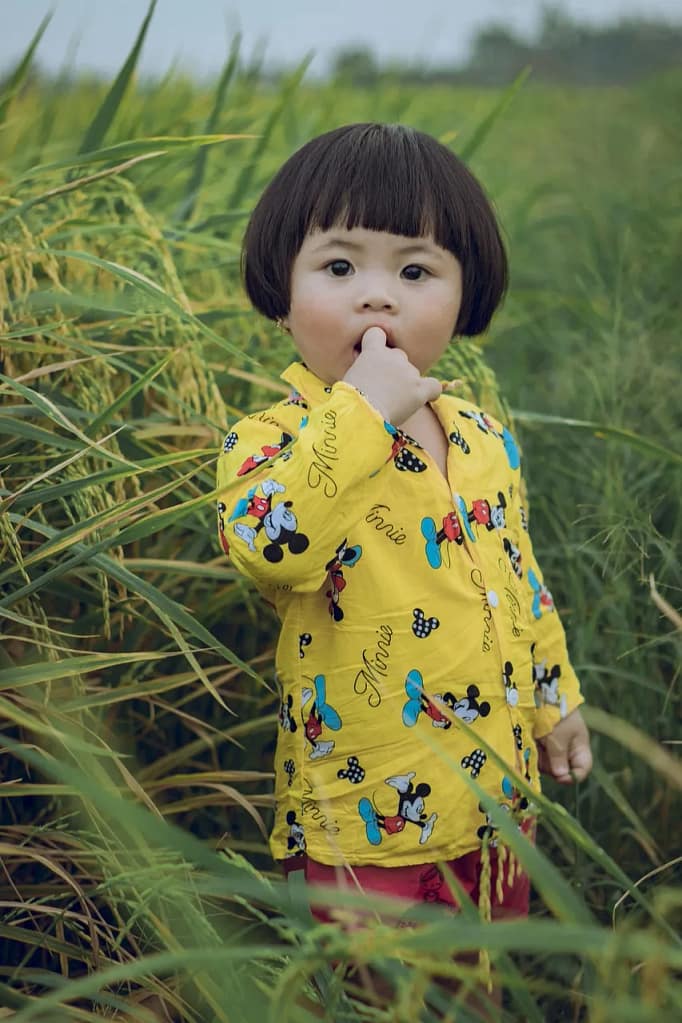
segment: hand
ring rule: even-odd
[[[398,426],[425,404],[438,398],[442,392],[442,384],[433,377],[422,377],[401,349],[387,347],[385,331],[378,327],[371,327],[362,335],[361,352],[342,380],[355,386],[384,417],[386,421]]]
[[[544,773],[553,776],[556,781],[562,784],[571,784],[573,780],[581,781],[586,778],[592,767],[592,757],[589,732],[578,708],[558,723],[550,733],[537,740],[539,769]]]

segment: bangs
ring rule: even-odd
[[[404,129],[390,131],[391,127],[368,125],[363,132],[356,133],[343,144],[329,148],[315,168],[309,191],[310,203],[303,213],[303,236],[315,229],[326,231],[336,225],[350,229],[357,227],[412,237],[431,235],[443,246],[448,233],[438,214],[441,204],[434,193],[434,182],[414,134]]]

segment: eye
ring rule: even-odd
[[[346,260],[335,260],[327,264],[325,267],[333,276],[340,277],[348,276],[352,269],[351,264]]]
[[[414,281],[420,280],[430,273],[425,268],[411,263],[402,270],[402,274],[407,280]]]

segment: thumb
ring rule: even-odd
[[[379,350],[385,348],[387,340],[387,335],[379,326],[372,326],[366,330],[361,339],[361,349],[363,353],[371,350]]]
[[[565,747],[551,733],[537,742],[539,754],[539,765],[542,772],[553,776],[556,781],[570,784],[571,780],[567,751]]]

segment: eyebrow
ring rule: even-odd
[[[350,241],[342,236],[330,236],[313,249],[313,252],[317,253],[329,248],[343,248],[352,251],[357,251],[362,250],[363,244]],[[433,257],[438,255],[436,247],[424,244],[420,242],[414,242],[401,247],[396,250],[396,254],[400,256],[405,256],[410,254],[419,252],[424,253]]]

